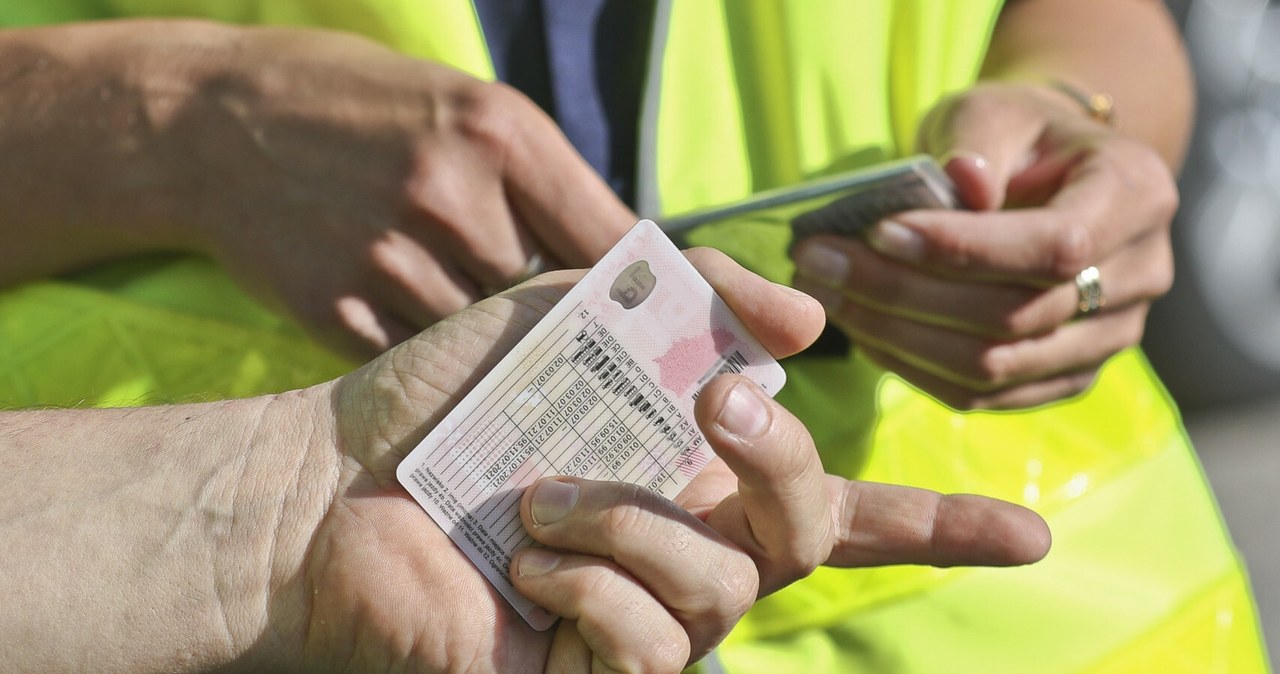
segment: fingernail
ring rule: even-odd
[[[878,223],[869,231],[868,240],[872,247],[887,256],[907,261],[919,261],[923,259],[924,253],[924,245],[923,238],[915,231],[897,222],[890,220],[883,220]]]
[[[985,156],[979,153],[968,150],[952,150],[939,159],[939,164],[944,167],[948,165],[951,161],[958,160],[967,161],[979,169],[985,169],[987,165],[987,160]]]
[[[531,503],[531,514],[535,524],[542,525],[553,523],[562,519],[570,513],[575,505],[578,498],[578,488],[575,484],[556,480],[546,480],[535,485]]]
[[[727,395],[717,420],[718,425],[730,433],[742,438],[753,438],[759,436],[769,424],[769,413],[759,393],[749,384],[741,382],[733,387]]]
[[[521,554],[518,565],[518,574],[522,577],[529,577],[541,575],[555,568],[560,562],[562,558],[559,554],[540,548],[528,548]]]
[[[848,256],[823,244],[815,243],[804,246],[797,254],[796,265],[802,274],[827,285],[834,286],[842,285],[847,277],[849,266]]]

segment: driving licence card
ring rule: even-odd
[[[518,516],[523,489],[542,476],[561,475],[638,484],[672,499],[715,456],[694,422],[693,407],[700,388],[721,372],[741,373],[756,382],[773,396],[785,382],[784,371],[655,224],[645,219],[636,225],[409,454],[396,470],[399,481],[533,628],[544,631],[556,618],[517,593],[507,575],[513,552],[532,543]]]

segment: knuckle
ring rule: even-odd
[[[665,539],[662,544],[665,550],[674,556],[682,556],[688,554],[694,543],[694,539],[696,535],[690,528],[681,526],[674,529]]]
[[[1115,175],[1114,185],[1123,192],[1116,198],[1137,201],[1140,213],[1155,228],[1168,229],[1179,204],[1178,181],[1165,161],[1156,150],[1131,139],[1127,139],[1118,149],[1119,154],[1111,164],[1118,165],[1112,171]]]
[[[499,156],[505,156],[515,144],[520,134],[522,114],[531,104],[525,97],[509,86],[501,83],[479,83],[475,86],[467,87],[456,102],[457,111],[456,128],[462,137]]]
[[[465,215],[471,206],[468,202],[468,190],[460,188],[456,180],[456,172],[451,172],[447,158],[442,157],[430,148],[424,148],[417,152],[409,175],[401,186],[400,197],[404,202],[401,225],[420,221],[430,224],[433,228],[448,237],[456,238],[467,231],[461,223],[466,221]]]
[[[1160,297],[1166,294],[1172,289],[1175,279],[1175,260],[1169,244],[1166,240],[1161,246],[1162,250],[1159,258],[1160,262],[1155,265],[1153,276],[1152,298]]]
[[[813,545],[797,545],[786,549],[778,561],[781,570],[786,577],[794,579],[805,577],[812,573],[825,559],[818,552],[818,547]]]
[[[415,274],[413,266],[397,242],[386,237],[382,237],[371,244],[368,250],[368,258],[376,270],[402,287],[410,287]]]
[[[579,605],[589,604],[589,598],[605,598],[614,596],[617,590],[615,583],[618,577],[616,569],[609,564],[582,567],[577,572],[567,575],[566,583],[569,596],[574,597]]]
[[[602,525],[605,533],[611,536],[624,535],[636,535],[645,532],[651,525],[652,518],[646,506],[648,492],[638,485],[627,484],[619,485],[620,491],[603,515]]]
[[[785,449],[774,453],[767,467],[762,468],[766,473],[760,477],[769,477],[773,483],[779,499],[785,502],[796,502],[802,500],[812,488],[812,475],[818,462],[810,444],[802,437],[798,437],[794,428],[788,427],[780,422],[775,422],[771,427],[770,432],[781,441],[785,442]]]
[[[1053,274],[1060,279],[1072,279],[1083,269],[1091,265],[1095,254],[1095,247],[1092,235],[1087,225],[1080,222],[1063,222],[1058,227],[1050,244],[1050,267]]]
[[[1170,265],[1169,267],[1164,267],[1159,271],[1154,283],[1152,299],[1162,297],[1170,292],[1173,287],[1175,276],[1173,269]]]
[[[1121,340],[1121,347],[1115,351],[1118,351],[1140,343],[1145,330],[1145,312],[1140,311],[1135,313],[1134,318],[1126,321],[1119,331]]]
[[[679,674],[689,662],[691,650],[688,635],[679,631],[678,627],[672,626],[666,629],[654,625],[643,640],[623,642],[615,637],[609,640],[614,643],[607,649],[608,655],[594,653],[591,671],[602,671],[632,674]],[[645,621],[643,611],[629,611],[623,610],[630,614],[627,619],[637,621]],[[597,629],[603,629],[603,624]]]
[[[521,277],[525,270],[529,260],[522,258],[514,247],[506,246],[496,247],[477,242],[470,245],[470,249],[477,251],[468,270],[473,278],[484,288],[503,289]]]
[[[1166,222],[1172,218],[1179,205],[1180,199],[1175,178],[1169,166],[1154,148],[1135,140],[1130,140],[1126,146],[1129,153],[1128,164],[1131,168],[1130,175],[1135,177],[1125,183],[1143,192],[1154,216]]]
[[[1098,168],[1107,170],[1112,183],[1121,193],[1116,197],[1138,205],[1139,212],[1151,223],[1162,229],[1168,229],[1180,203],[1176,180],[1169,166],[1155,149],[1139,141],[1127,138],[1119,140],[1108,147],[1107,163]]]
[[[754,603],[759,593],[760,580],[755,564],[745,557],[736,562],[728,564],[721,570],[717,570],[716,579],[719,586],[722,602],[718,607],[717,613],[730,621],[735,621],[747,612]]]
[[[1165,164],[1157,159],[1157,167],[1152,170],[1162,177],[1151,189],[1153,195],[1152,204],[1155,216],[1163,228],[1167,229],[1180,205],[1180,196],[1174,179]]]
[[[670,638],[651,645],[643,651],[643,659],[638,663],[639,667],[636,671],[640,672],[658,674],[677,674],[683,670],[688,663],[690,651],[690,647],[687,638]]]

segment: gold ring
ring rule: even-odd
[[[1086,315],[1097,311],[1106,305],[1106,298],[1103,292],[1098,269],[1094,266],[1089,266],[1076,275],[1075,280],[1079,295],[1078,311],[1080,315]]]

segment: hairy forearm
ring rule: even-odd
[[[0,501],[0,543],[6,552],[0,591],[5,600],[0,616],[0,660],[15,671],[201,671],[238,663],[267,637],[272,598],[293,582],[313,529],[332,498],[338,466],[324,455],[329,429],[312,421],[326,405],[307,391],[274,397],[195,405],[119,410],[24,411],[0,414],[0,482],[7,497]]]
[[[1105,92],[1114,98],[1117,124],[1125,132],[1151,144],[1174,169],[1180,165],[1188,142],[1194,107],[1192,80],[1186,54],[1175,26],[1163,4],[1157,0],[1010,0],[1004,9],[995,32],[983,72],[985,78],[1042,81],[1057,79],[1089,93]]]
[[[150,250],[193,247],[191,235],[178,225],[208,176],[192,170],[188,147],[174,141],[185,134],[197,105],[220,82],[215,76],[234,55],[236,29],[203,22],[165,21],[111,21],[0,31],[0,209],[0,231],[6,244],[0,247],[0,286],[71,270],[106,259]]]

